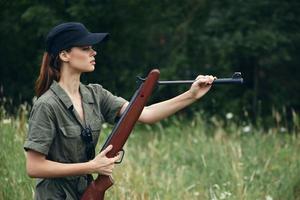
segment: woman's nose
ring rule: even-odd
[[[93,48],[92,50],[92,56],[98,55],[97,54],[97,53]]]

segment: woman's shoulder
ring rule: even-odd
[[[103,92],[108,91],[100,84],[94,83],[90,83],[88,84],[83,84],[83,87],[87,90],[88,90],[95,95],[101,95]]]
[[[113,93],[106,89],[101,85],[99,84],[91,83],[89,84],[84,86],[85,88],[85,92],[83,92],[83,94],[87,94],[87,95],[91,94],[97,99],[105,100],[106,99],[111,99],[111,100],[115,97],[116,97]],[[86,92],[87,89],[90,92]]]
[[[39,97],[37,99],[35,96],[34,100],[35,99],[33,103],[34,108],[35,107],[39,107],[42,106],[51,107],[56,103],[55,98],[55,96],[51,90],[50,89],[48,90],[43,94]]]
[[[86,85],[84,84],[85,87],[90,90],[102,90],[103,88],[104,87],[100,84],[94,83],[90,83]]]
[[[40,120],[46,118],[46,116],[50,117],[54,115],[53,112],[54,114],[53,104],[53,98],[49,93],[48,91],[46,92],[38,98],[35,97],[33,103],[33,104],[29,117],[30,121],[39,119]]]

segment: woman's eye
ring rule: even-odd
[[[80,49],[84,51],[88,51],[92,50],[92,47],[80,47]]]

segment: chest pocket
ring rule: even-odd
[[[101,120],[97,119],[95,120],[89,124],[92,131],[94,145],[96,146],[98,141],[102,125],[102,124]]]
[[[61,150],[60,154],[63,155],[64,159],[62,159],[68,162],[81,162],[86,160],[86,156],[85,151],[86,145],[82,139],[81,137],[81,133],[82,129],[80,125],[69,125],[65,126],[59,127],[61,133],[60,136],[58,143],[59,143],[59,147]],[[97,118],[88,123],[87,121],[87,125],[91,127],[94,146],[96,146],[98,141],[102,125],[102,120]]]
[[[85,155],[84,154],[85,150],[84,149],[85,147],[83,142],[81,138],[81,126],[77,125],[71,125],[67,126],[59,127],[61,133],[58,142],[57,140],[59,147],[60,151],[59,153],[63,156],[62,161],[71,162],[79,162],[83,160]]]

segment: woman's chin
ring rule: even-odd
[[[95,66],[94,65],[90,65],[92,66],[89,66],[85,72],[93,72],[95,70]]]

